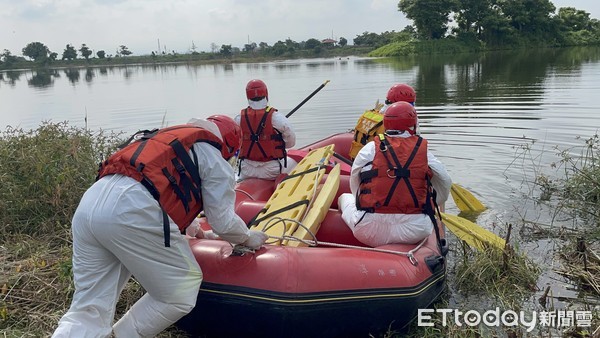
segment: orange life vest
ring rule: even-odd
[[[277,111],[275,108],[269,107],[259,110],[248,108],[242,110],[240,123],[242,130],[242,141],[239,159],[247,159],[255,161],[266,161],[285,158],[286,154],[285,143],[280,132],[273,127],[272,120],[272,113]]]
[[[207,142],[220,151],[223,143],[217,136],[202,128],[189,125],[180,125],[156,130],[143,132],[139,139],[125,146],[120,150],[111,155],[107,160],[100,164],[99,171],[96,179],[113,174],[120,174],[131,177],[144,185],[159,203],[163,211],[163,218],[165,230],[165,246],[169,246],[169,228],[167,214],[178,226],[182,233],[203,208],[201,196],[201,183],[197,167],[198,160],[192,148],[195,143],[200,142]],[[193,159],[188,153],[192,149]]]
[[[407,138],[395,137],[389,137],[382,134],[375,141],[376,153],[372,162],[372,169],[365,171],[360,174],[361,181],[357,198],[357,208],[368,212],[413,214],[426,213],[425,207],[428,199],[429,180],[432,176],[432,170],[428,167],[427,152],[427,141],[421,137],[415,135]]]

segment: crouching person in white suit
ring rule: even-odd
[[[70,308],[60,321],[52,337],[108,337],[112,334],[118,338],[153,337],[191,311],[195,305],[203,274],[183,232],[200,238],[217,236],[234,244],[242,244],[254,249],[259,249],[268,237],[262,232],[249,230],[244,222],[234,212],[234,173],[227,161],[239,148],[241,143],[241,129],[230,117],[215,115],[205,120],[192,119],[188,124],[165,128],[146,133],[111,156],[101,166],[97,180],[84,194],[72,220],[73,246],[73,270],[75,290]],[[117,299],[132,274],[146,292],[117,323],[113,324]],[[194,220],[202,209],[215,234],[205,234]]]

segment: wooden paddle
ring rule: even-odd
[[[481,251],[489,247],[498,248],[496,249],[504,250],[506,243],[504,239],[476,224],[464,218],[454,215],[443,213],[441,213],[442,219],[447,228],[459,238],[467,243],[468,245]]]
[[[451,187],[451,194],[456,205],[461,212],[481,212],[487,209],[472,193],[463,187],[455,183],[453,183]]]

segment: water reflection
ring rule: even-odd
[[[28,84],[30,87],[43,88],[52,86],[55,78],[60,78],[60,73],[56,70],[49,70],[40,70],[33,72],[33,76],[28,80]]]
[[[276,63],[275,65],[274,63],[274,68],[279,71],[297,71],[301,66],[301,64],[295,63],[292,64],[288,63]]]
[[[85,78],[86,82],[91,83],[93,79],[95,76],[95,70],[92,68],[88,68],[86,69]]]
[[[23,72],[24,71],[20,71],[17,70],[13,71],[0,72],[0,79],[5,83],[9,84],[10,86],[14,86],[18,82],[20,77]]]
[[[542,85],[549,73],[558,71],[581,72],[581,63],[598,62],[599,56],[598,47],[579,48],[490,52],[481,54],[435,55],[428,57],[407,56],[389,59],[354,58],[353,62],[360,69],[369,69],[375,66],[386,67],[402,72],[416,70],[415,85],[418,89],[419,105],[462,104],[483,98],[493,98],[493,101],[529,101],[530,97],[538,97],[543,91]],[[325,68],[332,69],[339,66],[345,69],[349,66],[348,58],[280,61],[276,62],[237,64],[228,63],[215,65],[147,64],[133,66],[129,65],[93,68],[89,67],[85,69],[85,81],[89,83],[93,82],[97,72],[104,76],[115,68],[119,69],[124,78],[129,79],[140,69],[146,72],[175,73],[181,65],[191,70],[206,67],[220,68],[223,72],[231,72],[237,67],[244,67],[250,70],[265,70],[272,68],[281,71],[293,71],[305,68],[310,69]],[[38,70],[28,82],[35,87],[49,87],[55,84],[51,79],[56,76],[58,70]],[[0,74],[0,81],[13,85],[20,79],[21,71],[5,71]],[[71,84],[76,85],[80,78],[80,70],[76,68],[68,68],[63,71]],[[520,89],[515,94],[515,88]]]
[[[64,72],[69,81],[74,85],[78,83],[79,82],[80,74],[79,69],[75,68],[67,68],[69,69],[65,69]]]

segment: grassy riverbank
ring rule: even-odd
[[[124,136],[72,127],[65,123],[44,123],[34,130],[6,129],[0,136],[0,220],[3,225],[0,233],[0,335],[7,337],[47,337],[52,333],[58,320],[69,306],[73,291],[71,267],[71,246],[70,219],[83,193],[94,181],[98,162],[109,154]],[[517,249],[509,249],[504,252],[487,251],[482,253],[460,245],[454,245],[450,254],[451,259],[447,292],[435,306],[440,309],[460,307],[449,302],[452,293],[478,299],[478,303],[514,310],[522,309],[535,290],[540,268]],[[566,273],[579,282],[583,291],[600,299],[599,283],[600,261],[596,257],[600,231],[600,224],[597,217],[590,227],[582,227],[578,233],[585,239],[583,246],[574,251],[571,243],[581,246],[580,241],[566,243],[562,250]],[[597,138],[590,149],[586,168],[578,166],[573,175],[564,180],[564,189],[557,185],[550,186],[553,192],[564,192],[556,201],[570,201],[569,206],[582,211],[599,210],[600,170],[597,162],[600,157]],[[453,337],[526,336],[523,328],[502,327],[493,332],[482,325],[475,327],[454,325],[441,326],[442,317],[435,316],[436,327],[418,327],[415,322],[406,332],[386,332],[376,337]],[[144,292],[133,279],[126,287],[117,305],[117,317],[121,316]],[[581,328],[575,331],[564,333],[563,337],[590,337],[589,328]],[[159,337],[186,337],[183,333],[172,327]],[[518,248],[518,242],[510,246]],[[584,163],[579,161],[570,164]]]
[[[303,50],[291,49],[276,55],[256,52],[241,52],[228,55],[207,52],[178,54],[179,53],[170,53],[162,55],[151,55],[107,57],[101,58],[94,57],[87,59],[63,60],[57,60],[45,62],[40,62],[28,61],[22,58],[16,59],[12,63],[8,64],[0,62],[0,70],[14,70],[33,69],[56,68],[69,68],[102,67],[141,64],[143,65],[154,64],[158,65],[175,63],[184,64],[221,64],[236,63],[261,62],[307,58],[331,58],[353,56],[365,56],[375,48],[372,47],[350,46]]]

